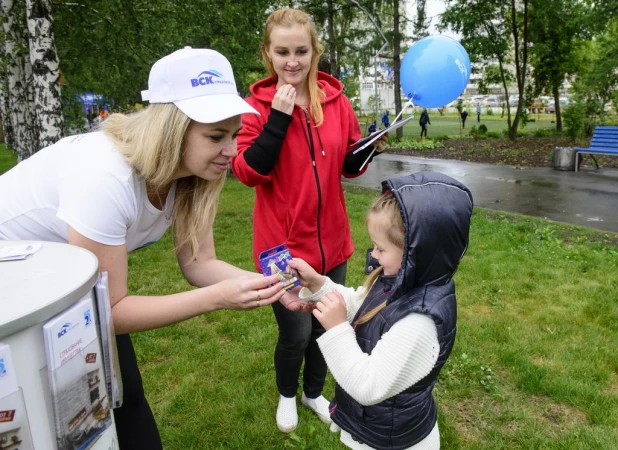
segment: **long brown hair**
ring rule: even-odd
[[[317,82],[317,68],[320,57],[323,54],[324,48],[318,39],[317,30],[314,23],[309,15],[303,11],[291,8],[283,8],[275,11],[267,18],[261,52],[263,63],[269,74],[274,80],[277,80],[277,74],[267,52],[271,43],[270,38],[272,30],[278,26],[289,28],[297,24],[302,26],[307,32],[311,40],[312,52],[312,58],[307,81],[310,100],[310,112],[316,127],[322,125],[324,117],[321,103],[325,98],[325,93],[320,87]]]
[[[404,245],[404,225],[399,206],[393,194],[389,192],[378,198],[371,207],[367,215],[366,223],[369,224],[373,216],[380,214],[385,216],[386,220],[383,222],[387,225],[382,227],[379,230],[385,234],[389,242],[398,247],[403,249]],[[378,314],[386,305],[386,300],[378,306],[362,315],[355,323],[355,325],[366,323]],[[382,267],[377,267],[367,278],[363,285],[366,296],[377,279],[382,272]]]

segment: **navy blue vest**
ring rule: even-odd
[[[358,441],[377,449],[405,449],[421,441],[432,431],[437,419],[436,406],[432,396],[432,391],[439,373],[453,347],[456,331],[456,307],[454,283],[450,280],[447,284],[439,286],[425,286],[414,289],[410,294],[389,304],[368,322],[357,326],[355,330],[358,343],[363,352],[370,354],[380,338],[400,319],[411,313],[418,313],[429,315],[436,325],[440,349],[438,360],[429,375],[405,391],[378,404],[370,406],[363,406],[346,393],[338,384],[336,387],[335,398],[331,404],[331,417],[334,422],[349,433]],[[377,280],[358,314],[359,315],[369,311],[386,299],[381,282]]]

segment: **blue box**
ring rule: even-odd
[[[291,261],[292,257],[289,250],[285,244],[282,244],[260,253],[259,258],[260,267],[264,276],[269,276],[277,273],[282,281],[286,281],[289,283],[283,287],[288,290],[300,285],[300,280],[298,280],[296,272],[289,265],[289,261]]]

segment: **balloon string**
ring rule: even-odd
[[[410,98],[402,108],[400,112],[395,118],[393,122],[394,123],[396,123],[408,106],[413,106],[412,98],[411,100]],[[358,172],[362,171],[362,170],[369,161],[374,153],[375,151],[375,147],[361,166]],[[369,143],[367,143],[363,148],[369,145]],[[373,142],[373,139],[372,141],[369,142]]]
[[[393,122],[397,122],[397,121],[409,105],[410,106],[414,106],[412,99],[409,99],[408,102],[405,103],[400,112],[395,118]]]

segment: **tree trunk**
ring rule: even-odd
[[[63,137],[63,118],[60,94],[59,71],[59,66],[53,31],[53,18],[51,12],[51,0],[26,0],[27,19],[30,47],[30,57],[33,73],[33,85],[34,89],[39,146],[36,150],[49,146]]]
[[[0,1],[4,18],[3,26],[5,34],[5,50],[8,87],[8,101],[9,107],[8,112],[14,135],[13,149],[16,153],[18,161],[26,159],[34,153],[38,146],[36,138],[37,134],[35,129],[36,117],[34,110],[34,99],[32,85],[32,70],[28,54],[22,49],[28,49],[28,44],[24,3],[20,1],[6,0]]]
[[[8,149],[14,149],[14,136],[9,110],[8,74],[6,72],[4,65],[0,65],[0,120],[2,124],[3,140]],[[5,42],[3,32],[0,41],[0,60],[5,60]]]
[[[561,114],[559,98],[559,86],[554,85],[552,94],[553,94],[555,105],[556,126],[556,130],[558,131],[562,131],[562,127]]]
[[[333,77],[339,78],[339,76],[336,58],[336,45],[334,31],[334,17],[333,0],[327,0],[328,14],[328,31],[329,51],[330,73]]]
[[[396,114],[396,118],[402,110],[401,93],[400,66],[401,66],[400,53],[401,40],[400,25],[399,0],[393,0],[393,31],[394,35],[393,46],[393,60],[394,82],[394,95]],[[396,129],[396,135],[397,139],[401,139],[403,136],[403,126]]]

